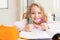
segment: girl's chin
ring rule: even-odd
[[[41,21],[37,20],[34,22],[38,23]]]

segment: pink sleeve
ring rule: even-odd
[[[24,20],[20,21],[18,21],[13,24],[16,25],[16,28],[21,31],[24,27],[26,23],[26,21]]]

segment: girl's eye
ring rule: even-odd
[[[41,14],[39,11],[38,14]]]
[[[34,14],[36,13],[31,13]]]

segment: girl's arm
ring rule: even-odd
[[[26,25],[22,30],[22,31],[29,32],[30,32],[30,28],[29,25]]]

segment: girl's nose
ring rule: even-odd
[[[35,17],[38,18],[38,13],[36,13]]]

